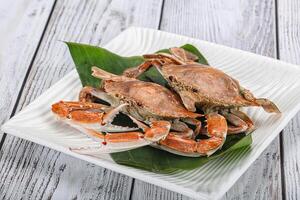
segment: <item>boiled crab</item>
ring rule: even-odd
[[[207,118],[208,130],[211,134],[211,138],[198,141],[195,141],[195,137],[199,133],[201,126],[200,121],[194,119],[201,116],[201,115],[186,110],[179,97],[166,88],[154,83],[141,81],[134,78],[129,78],[125,76],[117,76],[104,71],[96,67],[93,67],[93,76],[103,79],[102,89],[93,89],[89,93],[94,95],[109,102],[111,106],[116,107],[122,102],[126,102],[129,106],[125,107],[123,112],[130,116],[135,123],[143,130],[144,126],[142,122],[148,124],[157,119],[164,120],[170,122],[172,132],[166,136],[165,140],[163,139],[158,142],[153,144],[168,151],[179,154],[191,156],[210,155],[220,148],[224,142],[226,138],[227,127],[224,119],[221,115],[213,114]],[[185,123],[191,124],[196,126],[194,133]],[[167,138],[172,136],[174,142],[168,142]],[[193,142],[193,146],[189,145]]]
[[[265,111],[270,112],[280,113],[280,112],[276,105],[268,99],[262,98],[255,98],[251,92],[240,85],[238,81],[221,71],[215,68],[197,63],[197,56],[180,48],[169,48],[171,54],[163,53],[144,55],[146,61],[137,67],[126,70],[123,74],[129,77],[137,77],[154,65],[166,80],[171,88],[180,96],[185,107],[190,111],[196,111],[196,106],[200,106],[203,111],[207,114],[212,113],[220,113],[228,120],[228,134],[235,134],[243,132],[250,132],[254,126],[252,120],[244,113],[237,109],[241,107],[252,106],[261,106]]]
[[[93,66],[93,76],[97,77],[102,79],[102,88],[95,88],[87,87],[83,88],[80,94],[80,102],[75,103],[71,102],[60,102],[53,105],[52,111],[64,119],[68,120],[70,124],[90,135],[97,138],[106,139],[107,144],[110,142],[118,142],[121,148],[124,142],[130,142],[141,141],[137,147],[151,143],[156,146],[171,152],[184,155],[191,156],[209,155],[219,149],[224,142],[226,137],[227,127],[225,120],[221,115],[213,114],[207,119],[208,130],[211,134],[212,138],[195,141],[195,137],[199,133],[201,126],[201,122],[196,119],[200,114],[191,112],[185,109],[177,95],[166,88],[154,83],[140,81],[134,78],[130,78],[123,76],[118,76],[107,72]],[[133,129],[121,128],[111,124],[112,119],[120,110],[129,116],[145,133],[143,134]],[[111,104],[107,106],[101,104],[91,103],[93,97],[97,97]],[[84,153],[90,153],[96,149],[83,149],[77,149],[77,152]],[[196,126],[195,132],[185,124],[191,124]],[[102,132],[109,132],[103,136]],[[121,131],[121,133],[109,133]],[[169,128],[173,131],[169,133]],[[108,152],[107,148],[103,152]],[[131,149],[136,147],[130,146]],[[128,144],[125,148],[129,148]],[[165,140],[166,137],[170,138]]]

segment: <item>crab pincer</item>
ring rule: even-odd
[[[95,141],[99,142],[97,147],[88,147],[70,148],[75,152],[83,154],[100,153],[109,153],[122,151],[148,145],[154,141],[157,141],[165,137],[169,133],[170,125],[168,122],[162,121],[163,122],[158,121],[150,125],[145,133],[139,132],[137,127],[125,127],[112,124],[114,117],[128,104],[122,104],[115,108],[97,103],[83,102],[60,101],[52,105],[52,112],[61,120],[89,136]]]
[[[211,113],[206,115],[207,121],[207,131],[206,135],[210,138],[206,139],[200,139],[196,140],[188,138],[181,137],[171,132],[165,139],[160,141],[159,144],[160,144],[159,148],[163,149],[170,152],[185,156],[190,156],[194,157],[203,156],[209,156],[216,152],[217,150],[221,148],[224,143],[226,139],[227,131],[227,125],[226,120],[223,116],[216,113]]]

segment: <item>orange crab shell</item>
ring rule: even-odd
[[[240,86],[237,80],[232,78],[223,72],[217,69],[207,66],[198,64],[176,65],[170,64],[172,65],[166,65],[161,68],[162,72],[165,77],[175,90],[179,92],[182,90],[186,90],[190,91],[191,98],[201,99],[203,103],[208,104],[213,104],[216,106],[257,106],[256,102],[247,100],[240,94]]]
[[[103,118],[104,114],[104,111],[103,113],[99,112],[87,112],[86,109],[97,109],[101,110],[103,109],[107,109],[107,106],[99,104],[85,102],[87,103],[73,102],[67,102],[61,101],[52,105],[52,112],[63,118],[70,118],[74,121],[80,122],[83,123],[92,123],[101,122]]]
[[[154,114],[162,117],[177,118],[195,118],[201,116],[200,114],[194,113],[186,110],[178,96],[166,88],[154,83],[146,82],[141,81],[132,79],[133,80],[119,81],[104,81],[104,88],[107,93],[121,99],[123,98],[127,100],[135,103],[139,106],[144,108]]]

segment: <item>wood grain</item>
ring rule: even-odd
[[[278,0],[278,36],[279,56],[280,60],[283,60],[295,64],[300,64],[300,16],[299,12],[300,8],[300,2],[296,0]],[[300,199],[300,168],[299,170],[300,162],[300,154],[299,156],[300,148],[300,113],[298,113],[290,122],[287,126],[283,131],[282,135],[283,157],[283,166],[284,177],[283,175],[284,182],[286,199]]]
[[[267,0],[262,1],[260,0],[246,1],[238,0],[224,1],[220,0],[214,1],[205,0],[200,1],[188,0],[184,1],[166,0],[164,4],[163,13],[161,23],[161,29],[167,31],[189,36],[253,52],[271,57],[275,57],[275,16],[274,18],[275,9],[274,2]],[[280,165],[279,138],[276,138],[274,141],[260,157],[237,182],[225,196],[224,199],[281,199],[281,176]],[[138,180],[135,180],[132,197],[135,199],[188,199],[188,198],[178,194]]]
[[[94,0],[87,1],[73,0],[59,0],[56,4],[44,36],[31,69],[17,108],[18,111],[32,101],[44,91],[61,78],[69,71],[75,67],[65,45],[61,42],[62,40],[88,43],[96,45],[104,44],[121,31],[131,25],[152,27],[157,28],[159,20],[162,2],[160,0],[152,1],[137,1],[115,0],[117,1],[105,0],[100,1]],[[111,171],[65,155],[36,144],[10,136],[8,136],[5,141],[1,150],[0,157],[0,199],[91,199],[129,199],[130,195],[130,191],[133,179],[126,176],[115,173]]]
[[[0,70],[1,74],[0,83],[0,92],[1,96],[0,105],[0,126],[10,117],[22,86],[23,81],[26,76],[26,73],[34,56],[45,27],[54,2],[54,0],[34,0],[29,2],[25,0],[8,1],[0,0],[0,57]],[[3,134],[0,130],[0,140]]]

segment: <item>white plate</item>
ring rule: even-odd
[[[237,180],[258,157],[263,151],[279,133],[300,108],[300,67],[289,64],[273,59],[231,48],[174,34],[143,28],[130,28],[125,31],[104,47],[114,52],[126,56],[155,52],[160,49],[190,43],[198,47],[208,60],[211,65],[219,68],[240,81],[243,86],[250,89],[256,96],[268,98],[276,103],[282,112],[282,115],[271,115],[265,112],[260,108],[250,108],[245,110],[255,122],[257,129],[253,134],[253,143],[251,148],[229,153],[221,158],[211,161],[207,164],[191,171],[180,171],[169,174],[158,174],[120,165],[113,162],[109,155],[100,155],[90,156],[80,155],[70,151],[68,147],[76,147],[84,145],[95,145],[94,141],[66,125],[55,120],[50,110],[51,104],[60,100],[75,100],[81,85],[75,69],[2,126],[3,131],[13,135],[51,148],[98,165],[133,177],[197,199],[213,199],[220,198]]]

